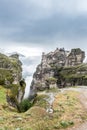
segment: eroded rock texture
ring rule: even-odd
[[[31,93],[35,91],[36,91],[52,88],[61,86],[65,86],[67,82],[64,80],[66,80],[60,72],[65,68],[68,68],[76,66],[82,64],[85,57],[85,52],[80,49],[81,48],[72,49],[71,51],[67,51],[63,48],[58,49],[58,48],[53,52],[51,52],[47,54],[43,53],[42,56],[42,58],[41,63],[37,66],[36,71],[33,76],[33,80],[31,84]]]
[[[12,106],[17,107],[17,104],[21,102],[23,98],[25,92],[25,88],[26,84],[25,84],[24,80],[20,80],[22,79],[22,64],[20,60],[19,61],[19,56],[18,54],[10,55],[12,56],[7,56],[3,54],[0,53],[0,85],[4,86],[7,90],[6,99],[7,97],[7,102]]]

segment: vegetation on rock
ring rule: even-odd
[[[50,88],[52,88],[52,85],[59,88],[68,86],[83,85],[87,85],[87,64],[84,64],[83,61],[85,57],[85,52],[83,51],[79,48],[72,49],[71,51],[67,51],[63,48],[58,49],[58,47],[54,52],[50,52],[47,54],[43,53],[41,63],[37,66],[36,71],[33,76],[33,80],[31,84],[31,89],[32,91],[36,89],[36,91],[44,90]]]
[[[67,86],[84,85],[87,85],[87,64],[85,63],[75,66],[67,67],[63,67],[59,73],[59,69],[56,73],[56,76],[59,77],[60,76],[61,77],[60,86],[63,81],[65,85],[64,87]]]
[[[16,108],[18,108],[18,104],[22,101],[25,91],[25,85],[26,87],[25,81],[21,80],[22,78],[22,66],[21,68],[22,63],[20,62],[19,57],[17,54],[15,54],[11,56],[10,57],[0,53],[0,85],[3,85],[3,88],[4,86],[7,90],[6,97],[7,101],[9,104],[10,105]]]

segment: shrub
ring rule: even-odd
[[[30,102],[29,99],[24,99],[19,105],[19,112],[23,112],[27,111],[31,106],[32,108],[33,103]]]
[[[50,77],[46,80],[50,83],[56,83],[57,81],[57,79],[53,77]]]
[[[60,123],[63,128],[68,128],[66,127],[70,126],[74,125],[74,122],[72,121],[61,121]]]
[[[4,85],[4,81],[6,81],[4,79],[0,79],[0,85]]]
[[[66,121],[61,121],[60,123],[63,128],[67,128],[69,125],[70,124]]]

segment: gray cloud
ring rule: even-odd
[[[84,38],[86,43],[87,39],[86,37],[87,35],[87,14],[86,16],[87,10],[87,2],[86,0],[80,1],[82,0],[69,0],[71,1],[63,0],[44,0],[43,2],[40,0],[14,0],[2,0],[4,1],[0,1],[0,38],[3,42],[3,40],[17,43],[21,44],[33,46],[33,45],[37,45],[46,46],[48,42],[49,43],[52,45],[55,44],[55,46],[61,44],[62,45],[68,46],[70,41],[72,47],[73,45],[78,46],[80,45]],[[1,44],[0,42],[1,46],[3,43]]]

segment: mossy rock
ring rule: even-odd
[[[56,69],[56,73],[55,76],[57,80],[58,78],[57,84],[60,80],[60,84],[64,81],[67,86],[67,83],[71,83],[72,85],[76,84],[77,85],[87,85],[86,78],[87,80],[87,64],[85,63],[82,64],[74,66],[66,67],[62,67],[62,69],[58,68]]]
[[[53,77],[50,77],[45,80],[48,81],[50,83],[56,83],[57,81],[57,79]]]

